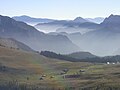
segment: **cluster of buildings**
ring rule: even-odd
[[[120,62],[107,62],[107,65],[111,64],[115,65],[113,64],[120,64]]]

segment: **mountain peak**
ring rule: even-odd
[[[81,17],[78,17],[73,20],[75,22],[84,23],[85,22],[89,22]]]
[[[120,15],[115,15],[111,14],[107,19],[116,19],[116,20],[120,18]]]
[[[108,18],[104,18],[106,19],[100,24],[105,25],[109,26],[107,25],[111,26],[110,25],[112,26],[115,25],[116,26],[120,26],[120,16],[119,15],[115,15],[111,14]]]
[[[74,20],[84,19],[82,17],[76,17]]]
[[[115,15],[112,14],[108,17],[113,17]]]

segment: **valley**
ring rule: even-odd
[[[34,18],[27,16],[18,16],[12,17],[4,16],[0,15],[0,90],[120,90],[120,56],[119,52],[120,46],[120,40],[119,42],[120,36],[119,28],[120,22],[120,16],[111,14],[108,18],[100,18],[101,23],[95,23],[96,21],[91,22],[94,19],[78,17],[73,20],[59,20],[43,18]],[[32,26],[27,23],[33,23],[33,22],[38,24]],[[51,31],[48,33],[43,33],[44,29],[46,31]]]

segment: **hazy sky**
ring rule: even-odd
[[[10,16],[23,15],[27,15],[35,17],[49,18],[60,19],[74,19],[76,17],[80,16],[85,18],[88,17],[105,17],[110,15],[111,14],[119,14],[120,16],[120,0],[0,0],[0,14]]]

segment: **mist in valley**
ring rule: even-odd
[[[120,1],[106,0],[45,0],[1,0],[0,5],[0,67],[0,90],[120,90],[120,14],[119,9],[120,5]]]

